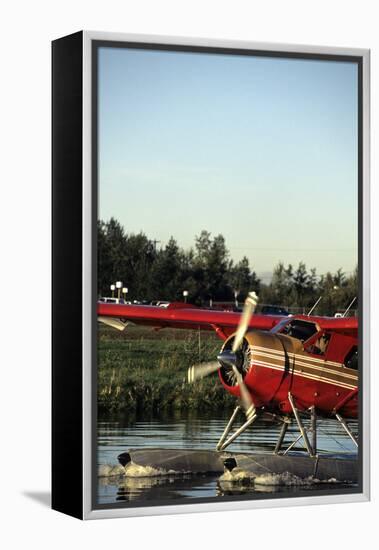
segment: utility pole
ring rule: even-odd
[[[154,240],[152,241],[154,246],[154,250],[156,253],[157,244],[162,242],[159,240],[154,239]]]

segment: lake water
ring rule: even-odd
[[[139,414],[138,418],[134,415],[100,418],[98,424],[98,465],[118,465],[117,456],[131,448],[142,448],[155,447],[189,449],[209,449],[214,450],[229,417],[230,413],[194,413],[188,414],[175,412],[170,414],[144,417]],[[302,486],[243,486],[227,487],[219,482],[218,476],[181,476],[176,477],[126,478],[117,477],[99,478],[98,487],[98,504],[121,502],[182,499],[218,497],[229,494],[253,493],[257,491],[282,492],[302,491]],[[245,452],[272,452],[279,434],[280,427],[270,422],[257,421],[228,447],[226,451]],[[349,457],[356,456],[356,447],[337,421],[321,419],[318,422],[318,452],[324,451],[330,454]],[[293,423],[288,430],[285,442],[287,446],[299,435]],[[348,424],[357,435],[358,423],[352,422]],[[309,485],[303,488],[309,491]]]

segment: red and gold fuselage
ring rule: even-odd
[[[303,343],[299,340],[288,335],[259,331],[253,331],[245,334],[247,361],[244,374],[244,382],[250,391],[256,408],[264,407],[267,411],[284,414],[292,412],[287,393],[291,392],[298,409],[306,410],[315,405],[319,414],[329,415],[339,413],[343,416],[353,418],[358,416],[358,375],[357,370],[346,366],[346,358],[356,345],[356,338],[346,335],[332,334],[326,351],[323,355],[310,352],[315,349],[312,343]],[[239,397],[239,387],[228,380],[224,370],[220,368],[219,375],[222,383],[226,389],[235,396]],[[228,340],[224,343],[224,348],[228,346]]]

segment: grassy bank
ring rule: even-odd
[[[235,400],[223,389],[216,373],[192,385],[187,384],[187,370],[190,365],[203,361],[214,360],[221,346],[221,340],[211,332],[186,331],[166,329],[155,331],[149,328],[130,326],[122,334],[113,329],[100,326],[98,344],[98,398],[99,412],[148,411],[156,411],[174,409],[183,409],[212,410],[222,408],[231,408]]]

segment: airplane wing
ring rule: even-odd
[[[224,340],[236,331],[242,313],[236,312],[219,311],[197,308],[188,304],[172,304],[167,307],[136,305],[98,303],[97,308],[98,319],[102,322],[123,330],[128,322],[158,328],[170,327],[175,328],[190,329],[215,330],[218,336]],[[284,317],[280,316],[252,315],[248,328],[262,330],[269,330],[277,324]]]
[[[302,317],[306,319],[311,319],[318,323],[321,329],[332,332],[336,332],[356,337],[358,336],[358,318],[356,317]]]

